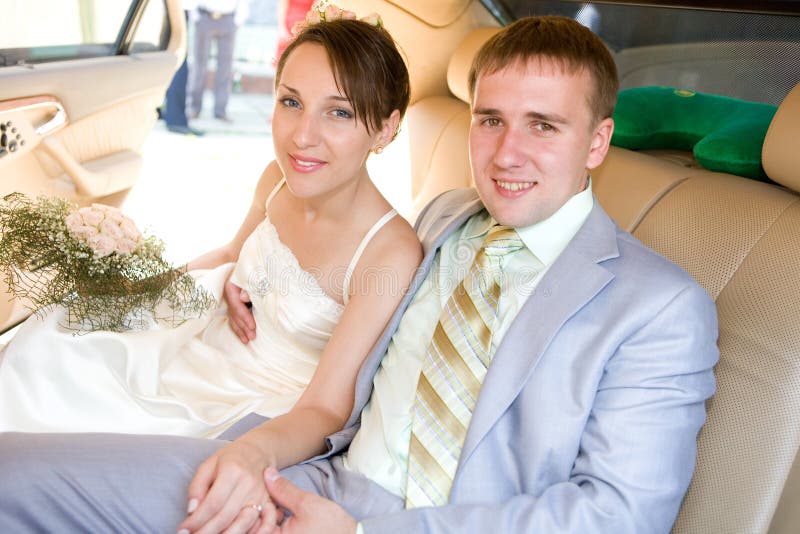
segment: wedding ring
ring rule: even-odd
[[[242,507],[242,511],[243,510],[247,508],[251,508],[255,510],[259,515],[261,514],[263,510],[263,506],[259,504],[254,504],[250,503]]]

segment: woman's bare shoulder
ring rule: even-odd
[[[407,220],[400,215],[396,215],[376,234],[365,252],[365,262],[361,263],[368,265],[397,266],[409,271],[415,269],[422,260],[422,248],[416,233]]]
[[[253,202],[255,205],[264,206],[267,198],[277,184],[283,177],[282,172],[276,161],[272,160],[262,172],[256,187]]]

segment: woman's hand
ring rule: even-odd
[[[179,533],[207,534],[223,532],[256,532],[263,534],[271,532],[279,518],[266,490],[263,475],[265,469],[270,463],[267,455],[254,439],[244,436],[215,453],[201,464],[188,488],[188,516],[178,527]]]
[[[256,326],[250,307],[248,305],[251,301],[248,293],[228,279],[224,286],[224,298],[227,304],[228,314],[230,327],[245,345],[256,336],[255,330]]]

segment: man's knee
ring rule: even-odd
[[[0,532],[104,531],[125,532],[172,531],[185,515],[187,487],[197,465],[225,442],[172,437],[99,434],[10,434],[0,434],[0,522]]]

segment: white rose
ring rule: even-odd
[[[119,254],[125,255],[130,253],[134,251],[138,246],[138,242],[125,238],[124,238],[117,241],[115,251]]]
[[[76,228],[83,225],[83,220],[81,215],[77,212],[73,212],[65,218],[65,223],[68,230],[72,232],[74,228]]]
[[[331,21],[339,20],[342,16],[343,12],[342,9],[334,5],[330,5],[326,7],[324,14],[325,20],[330,22]]]
[[[315,24],[321,22],[321,15],[318,9],[312,9],[306,14],[305,21],[309,24]]]
[[[106,218],[100,225],[99,229],[101,234],[111,238],[116,241],[125,237],[123,232],[118,223],[110,218]]]
[[[114,252],[116,243],[115,241],[107,236],[101,234],[97,234],[88,238],[88,243],[97,256],[104,257],[109,255]]]
[[[93,226],[80,225],[69,231],[78,239],[88,243],[88,239],[93,236],[98,234],[98,229]]]
[[[82,216],[84,224],[91,226],[98,226],[102,222],[106,215],[101,211],[88,207],[84,207],[77,211]]]
[[[142,234],[131,219],[126,217],[121,221],[120,227],[125,237],[130,240],[134,241],[138,243],[142,239]]]
[[[376,13],[372,13],[358,20],[367,23],[374,26],[381,26],[381,20],[380,16]]]
[[[122,221],[127,218],[121,211],[115,208],[111,208],[106,211],[106,218],[111,220],[120,225]]]

